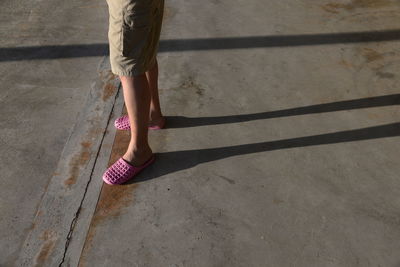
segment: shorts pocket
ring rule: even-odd
[[[145,45],[150,28],[151,20],[150,14],[147,12],[141,12],[141,13],[130,11],[125,11],[123,18],[122,28],[121,35],[122,55],[130,57],[139,57]]]

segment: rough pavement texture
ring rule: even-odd
[[[136,181],[122,186],[100,186],[95,174],[82,204],[86,213],[80,216],[64,258],[64,265],[100,266],[398,266],[400,262],[400,203],[398,199],[400,188],[398,159],[400,155],[399,88],[400,58],[398,21],[400,4],[395,0],[357,1],[268,1],[244,0],[200,2],[202,1],[167,0],[159,58],[161,104],[167,119],[167,129],[150,132],[150,141],[158,161],[141,173]],[[28,214],[15,229],[29,229],[29,220],[35,212],[35,203],[26,202],[22,212],[6,206],[7,224],[1,224],[2,228],[10,224],[12,214]],[[128,141],[127,132],[117,132],[107,165],[111,164],[123,153]],[[3,241],[11,240],[11,233],[2,239],[2,256],[10,262],[19,255]],[[42,264],[48,266],[60,260],[60,250],[56,242]],[[117,95],[114,107],[121,111],[121,95]],[[70,225],[73,213],[59,218]],[[60,237],[64,237],[64,230],[55,228]],[[37,185],[37,195],[44,190]],[[21,233],[17,241],[23,240],[25,234]],[[49,185],[56,184],[53,177]],[[69,199],[61,193],[61,199]]]
[[[158,154],[158,161],[141,175],[138,182],[118,187],[103,187],[80,262],[81,266],[262,266],[398,266],[400,262],[400,221],[398,196],[400,192],[399,139],[399,58],[397,21],[400,5],[394,1],[309,2],[305,1],[213,1],[206,4],[198,1],[168,1],[166,22],[163,32],[164,44],[160,56],[161,100],[170,127],[162,131],[151,133],[151,143]],[[128,141],[116,138],[115,154],[123,153],[120,144]]]
[[[99,66],[107,52],[107,46],[95,44],[106,42],[107,14],[106,3],[94,1],[12,1],[6,0],[0,2],[0,88],[0,180],[2,185],[0,191],[0,266],[15,266],[24,242],[35,228],[35,217],[44,213],[39,211],[44,196],[50,184],[59,183],[66,191],[57,192],[57,196],[64,195],[73,195],[71,186],[76,183],[82,170],[90,165],[98,150],[94,145],[104,133],[105,125],[98,124],[100,119],[95,116],[103,114],[108,118],[108,114],[102,113],[105,108],[109,108],[116,92],[115,88],[112,84],[109,68],[101,70]],[[33,261],[46,259],[52,245],[50,241],[54,238],[53,231],[41,232],[44,251],[38,254],[30,255]],[[94,119],[89,124],[94,127],[85,132],[75,127],[78,121],[90,117]],[[88,114],[85,104],[99,102],[99,109]],[[82,133],[75,143],[66,150],[66,144],[76,132]],[[56,168],[61,165],[65,166],[65,176],[60,176]],[[61,212],[65,212],[67,207],[57,207]]]

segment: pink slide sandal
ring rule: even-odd
[[[128,115],[123,115],[115,120],[114,124],[117,129],[122,130],[130,130],[130,123]],[[158,130],[164,128],[166,120],[165,121],[165,117],[162,124],[163,125],[157,126],[149,126],[148,128],[152,130]]]
[[[109,167],[103,175],[103,181],[108,184],[111,185],[122,184],[133,178],[140,172],[152,163],[153,163],[155,159],[155,155],[153,154],[143,165],[139,166],[134,166],[129,163],[121,157],[112,165]]]

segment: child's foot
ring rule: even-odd
[[[160,117],[151,119],[149,122],[149,128],[152,129],[159,129],[163,128],[163,127],[165,123],[165,117],[161,116]]]
[[[124,160],[133,166],[137,167],[142,165],[150,159],[153,154],[151,149],[147,149],[146,151],[136,152],[138,151],[133,152],[129,152],[127,151],[122,157]]]

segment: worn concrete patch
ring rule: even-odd
[[[44,241],[44,242],[36,258],[36,265],[34,266],[42,266],[45,262],[54,248],[57,238],[56,233],[52,231],[47,230],[45,231],[44,231],[40,237],[40,239]]]
[[[105,88],[109,83],[118,88],[119,80],[111,78],[109,67],[108,57],[104,57],[100,63],[98,69],[99,73],[98,80],[94,81],[85,104],[71,133],[65,146],[54,174],[38,208],[38,212],[34,220],[32,229],[24,243],[17,262],[18,266],[57,266],[63,262],[65,251],[68,247],[72,231],[80,211],[87,188],[91,181],[93,169],[98,157],[98,152],[101,146],[115,101],[115,96],[118,90],[113,90],[114,98],[110,91],[107,97],[103,98]]]
[[[111,162],[110,155],[115,139],[116,129],[113,122],[121,114],[124,102],[121,90],[119,90],[117,94],[114,107],[107,128],[106,133],[101,146],[99,150],[97,160],[92,172],[92,181],[88,184],[86,193],[80,208],[79,215],[74,222],[70,232],[68,247],[65,251],[63,266],[77,266],[84,246],[92,219],[95,212],[100,193],[103,186],[102,175]],[[88,237],[90,239],[90,232]]]
[[[103,185],[97,206],[90,224],[90,227],[86,239],[82,254],[80,259],[79,266],[86,266],[87,263],[85,255],[91,250],[92,245],[92,241],[96,233],[96,227],[104,221],[110,218],[119,216],[125,207],[131,204],[133,200],[133,192],[137,185],[138,184],[128,184],[116,186],[112,186],[105,184]],[[117,131],[108,163],[108,167],[112,165],[116,160],[124,154],[129,143],[130,139],[130,131]],[[126,115],[126,109],[125,106],[122,115]]]
[[[104,71],[105,70],[101,71],[100,72],[100,79],[104,81],[103,89],[103,93],[102,97],[103,101],[107,101],[110,97],[115,95],[116,91],[118,88],[115,83],[114,81],[118,78],[117,76],[108,70]]]
[[[339,13],[340,10],[352,11],[359,8],[372,8],[370,9],[385,7],[390,5],[392,1],[384,0],[353,0],[351,1],[341,1],[331,2],[327,4],[321,6],[323,10],[333,13]]]
[[[76,183],[77,178],[79,174],[79,168],[88,162],[90,158],[90,148],[92,144],[87,141],[83,141],[85,142],[81,142],[81,149],[72,159],[69,164],[70,166],[70,177],[66,180],[64,182],[65,185],[69,187]]]

